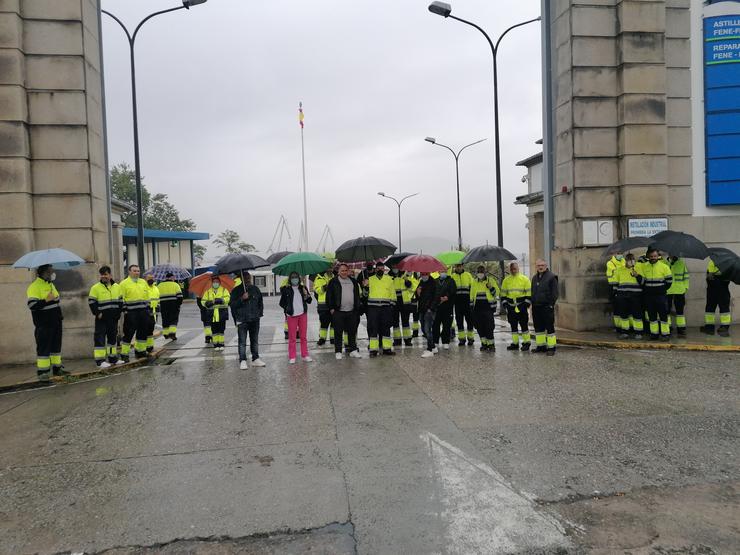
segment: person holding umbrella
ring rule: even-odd
[[[457,292],[457,287],[454,280],[449,276],[446,270],[439,272],[439,278],[436,280],[439,293],[439,303],[436,310],[434,325],[434,340],[435,346],[439,344],[441,337],[442,348],[448,350],[451,336],[451,329],[454,304]]]
[[[90,288],[88,299],[89,307],[95,319],[94,324],[94,358],[97,366],[101,368],[107,368],[118,362],[116,347],[118,332],[118,324],[120,317],[122,305],[119,287],[112,280],[110,267],[106,265],[99,269],[100,280]]]
[[[62,343],[62,322],[63,318],[60,303],[60,295],[53,282],[57,278],[50,263],[37,267],[37,278],[27,287],[27,305],[31,312],[35,330],[34,334],[36,342],[37,360],[37,377],[40,382],[50,381],[51,375],[60,376],[68,374],[64,370],[61,353]]]
[[[257,367],[264,367],[265,363],[259,358],[259,338],[260,320],[264,315],[263,297],[259,288],[252,284],[252,276],[247,272],[243,272],[244,280],[231,290],[229,303],[237,329],[238,345],[238,353],[241,370],[246,370],[248,366],[246,356],[246,345],[247,335],[249,335],[252,366]]]
[[[717,331],[718,335],[725,337],[729,337],[729,329],[731,322],[731,313],[730,309],[731,295],[729,289],[729,280],[725,278],[720,270],[711,258],[708,264],[706,276],[707,288],[705,311],[705,322],[700,331],[709,335],[714,335],[715,331],[716,319],[715,311],[719,308],[720,318],[720,325]]]
[[[668,303],[667,292],[671,287],[673,278],[670,267],[661,259],[657,248],[650,247],[647,253],[648,263],[642,266],[642,274],[644,278],[643,286],[645,306],[648,316],[651,339],[669,340],[670,335],[670,328],[668,322]]]
[[[436,279],[432,278],[429,272],[421,272],[419,282],[416,292],[419,314],[422,325],[422,330],[427,342],[427,349],[421,354],[422,358],[428,358],[439,352],[434,340],[434,324],[436,317],[436,311],[440,301],[440,297]]]
[[[289,274],[289,283],[281,288],[281,294],[279,305],[284,311],[287,318],[289,335],[288,340],[289,364],[294,364],[296,360],[296,333],[300,332],[301,357],[304,362],[310,362],[314,360],[309,356],[307,337],[307,305],[311,303],[312,299],[308,290],[303,283],[298,272],[294,271]]]
[[[539,258],[536,262],[536,273],[531,282],[532,288],[532,312],[536,338],[536,344],[535,353],[545,353],[549,356],[555,356],[557,342],[554,323],[554,307],[558,299],[558,276],[549,270],[547,262]]]
[[[463,263],[454,264],[453,271],[451,276],[456,285],[456,292],[454,308],[457,329],[458,345],[462,346],[466,344],[473,345],[475,335],[474,326],[476,326],[474,317],[472,313],[473,308],[470,302],[471,298],[471,287],[474,279],[470,272],[465,271]]]
[[[642,302],[644,277],[637,271],[635,257],[630,253],[625,258],[625,265],[615,269],[615,277],[617,281],[616,304],[620,321],[620,340],[629,338],[631,328],[635,339],[641,339],[644,330]]]
[[[208,320],[212,333],[212,343],[215,351],[223,351],[225,347],[225,339],[224,334],[229,314],[228,308],[230,300],[230,295],[227,288],[221,286],[221,281],[219,275],[213,275],[211,287],[202,296],[201,302],[206,308]]]
[[[532,292],[530,279],[520,272],[517,262],[512,262],[509,266],[510,274],[504,278],[501,288],[502,304],[507,313],[507,318],[512,330],[512,342],[506,350],[519,350],[521,337],[521,351],[529,351],[531,344],[530,334],[528,326]]]
[[[490,351],[495,352],[494,335],[494,322],[495,310],[499,289],[495,280],[489,280],[487,275],[485,266],[481,265],[477,267],[475,280],[471,283],[469,293],[469,302],[476,328],[481,339],[481,351]]]
[[[349,267],[344,263],[340,263],[338,267],[338,276],[328,282],[326,293],[326,301],[327,307],[332,317],[332,327],[335,331],[335,356],[338,360],[343,358],[342,349],[342,343],[339,338],[347,335],[347,350],[351,358],[361,358],[356,342],[357,330],[359,322],[359,312],[361,308],[361,288],[357,281],[349,275]]]
[[[180,311],[183,300],[183,294],[182,289],[176,281],[173,272],[168,272],[165,277],[165,281],[159,283],[157,287],[159,292],[159,298],[162,322],[163,332],[164,337],[175,341]]]
[[[367,289],[367,327],[369,339],[370,357],[377,357],[381,347],[384,355],[395,355],[392,349],[391,329],[393,306],[396,301],[396,293],[393,279],[385,273],[385,264],[379,260],[375,265],[375,272],[363,284]]]

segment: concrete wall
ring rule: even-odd
[[[698,211],[694,204],[695,187],[705,187],[693,173],[692,98],[696,88],[695,75],[703,70],[700,65],[692,70],[691,19],[701,18],[701,0],[556,0],[553,18],[555,101],[554,207],[555,241],[552,267],[561,277],[561,298],[557,319],[560,326],[587,330],[609,324],[608,287],[603,275],[602,247],[584,247],[582,228],[584,220],[612,219],[619,238],[627,235],[627,220],[631,217],[669,217],[669,228],[692,233],[712,245],[726,245],[737,251],[740,246],[740,218],[727,213]],[[689,298],[688,314],[689,326],[702,323],[705,261],[689,261],[693,284]],[[736,302],[732,312],[736,321],[739,315]]]
[[[105,175],[102,96],[99,41],[98,6],[96,0],[0,0],[0,207],[0,298],[5,299],[5,309],[0,314],[0,363],[31,362],[35,357],[31,319],[26,307],[25,289],[34,276],[28,270],[12,270],[8,266],[27,251],[62,246],[84,258],[89,263],[74,270],[57,272],[65,319],[64,356],[90,356],[91,347],[91,321],[86,302],[88,289],[95,280],[97,264],[109,261],[109,223]]]

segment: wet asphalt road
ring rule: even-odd
[[[54,552],[165,553],[440,553],[645,552],[731,553],[740,550],[738,523],[739,356],[731,354],[625,352],[562,348],[554,358],[505,351],[508,335],[498,334],[496,355],[458,347],[431,359],[421,359],[421,342],[392,358],[335,361],[332,350],[311,348],[317,362],[288,365],[280,314],[271,298],[261,329],[262,357],[268,367],[239,371],[235,345],[220,354],[204,348],[193,305],[186,306],[178,340],[155,365],[122,375],[55,388],[0,396],[0,553]],[[310,339],[317,335],[314,311]],[[227,328],[227,344],[232,342],[234,329]]]

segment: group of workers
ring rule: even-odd
[[[177,327],[183,296],[182,290],[172,274],[167,274],[164,281],[156,284],[152,274],[145,274],[142,279],[139,266],[131,265],[128,269],[128,277],[119,283],[114,280],[109,266],[102,266],[99,270],[99,281],[91,287],[88,297],[88,304],[94,319],[93,356],[96,364],[100,369],[130,361],[132,343],[135,358],[147,357],[154,349],[154,331],[157,312],[161,313],[163,335],[170,339],[176,339]],[[27,302],[34,323],[37,354],[37,376],[40,381],[48,381],[53,376],[66,376],[61,354],[63,317],[60,305],[60,295],[54,283],[56,276],[51,265],[43,265],[36,270],[37,277],[27,289]],[[118,327],[123,314],[122,330]]]
[[[459,347],[474,345],[476,330],[481,342],[481,351],[494,352],[494,319],[499,300],[511,327],[512,340],[507,350],[531,350],[530,310],[535,331],[535,351],[555,355],[557,342],[554,325],[554,308],[558,298],[558,277],[548,269],[545,260],[536,260],[536,272],[530,281],[513,261],[501,285],[481,264],[473,275],[461,263],[439,273],[412,273],[386,267],[383,262],[370,263],[355,276],[344,263],[313,278],[313,295],[317,301],[319,321],[319,346],[332,342],[337,359],[360,356],[357,346],[357,330],[362,314],[366,316],[370,357],[395,354],[394,347],[411,346],[420,333],[426,340],[425,359],[449,348],[456,335]],[[164,337],[175,341],[183,292],[172,273],[158,284],[150,272],[141,277],[139,265],[128,266],[128,277],[117,284],[108,265],[99,268],[100,280],[91,287],[87,301],[94,319],[93,354],[96,364],[102,368],[130,361],[132,345],[136,359],[153,352],[156,317],[160,312]],[[673,311],[677,336],[686,336],[685,299],[689,286],[689,274],[684,259],[671,256],[664,260],[657,249],[649,248],[644,257],[617,253],[606,263],[606,276],[610,287],[614,326],[621,339],[640,338],[648,332],[652,339],[670,339]],[[253,366],[265,366],[259,357],[259,323],[264,311],[262,295],[247,272],[240,273],[231,292],[213,275],[211,286],[197,299],[205,332],[205,341],[219,351],[225,350],[225,329],[230,310],[237,326],[240,368],[247,369],[246,342],[249,337]],[[37,351],[37,375],[42,382],[67,373],[62,362],[62,313],[53,268],[49,264],[36,269],[37,277],[27,288],[27,303],[32,315]],[[290,363],[296,362],[296,338],[300,338],[301,358],[310,363],[307,340],[307,311],[313,297],[303,277],[294,272],[281,283],[280,305],[284,311]],[[729,282],[710,259],[707,269],[707,295],[703,333],[728,336],[731,320]]]
[[[494,333],[496,313],[499,301],[506,312],[512,333],[512,342],[506,349],[530,351],[529,313],[531,308],[535,333],[535,352],[554,355],[557,344],[554,326],[554,307],[558,297],[557,278],[540,259],[532,281],[520,271],[516,262],[510,264],[509,270],[500,287],[496,278],[487,272],[484,265],[478,266],[474,274],[466,270],[463,264],[457,264],[445,271],[412,273],[386,267],[384,262],[370,263],[356,275],[351,275],[348,265],[341,263],[336,267],[314,277],[313,288],[319,319],[319,347],[329,341],[334,345],[336,359],[342,359],[345,353],[352,357],[359,357],[355,336],[362,314],[366,317],[370,358],[381,355],[394,356],[396,347],[412,346],[414,338],[421,333],[426,340],[423,358],[433,357],[440,349],[447,350],[456,335],[459,347],[474,345],[476,330],[481,342],[480,351],[495,352]],[[305,318],[306,307],[294,302],[301,296],[304,305],[311,302],[310,294],[301,277],[296,272],[281,289],[281,302],[289,327],[288,342],[293,349],[289,354],[290,363],[295,362],[296,331],[300,333],[302,356],[310,360],[305,339],[305,324],[290,325],[296,313]]]
[[[644,256],[637,258],[632,254],[617,253],[606,263],[606,276],[609,284],[614,327],[620,339],[640,339],[648,332],[651,339],[669,340],[674,321],[677,337],[685,337],[687,324],[685,315],[686,295],[689,289],[689,273],[685,262],[682,258],[671,256],[664,260],[657,249],[649,248]],[[707,290],[704,325],[700,328],[702,332],[712,335],[716,332],[721,336],[728,337],[731,320],[729,280],[724,279],[718,267],[710,259],[706,274]],[[716,312],[719,308],[719,326],[717,327]],[[675,321],[670,317],[673,310]]]

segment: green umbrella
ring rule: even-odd
[[[286,256],[279,261],[272,269],[273,274],[278,275],[288,275],[293,272],[296,272],[302,276],[321,273],[331,267],[331,263],[325,258],[313,252],[297,252]]]
[[[462,259],[465,257],[466,253],[461,251],[455,250],[438,253],[435,257],[440,261],[446,265],[449,266],[462,263]]]

